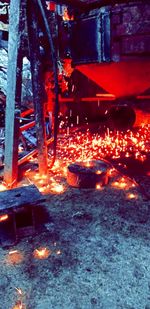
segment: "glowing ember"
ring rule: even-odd
[[[2,214],[4,215],[0,215],[0,222],[6,221],[9,217],[7,214]]]
[[[17,301],[17,302],[13,308],[11,309],[25,309],[26,307],[20,302],[22,301]]]
[[[10,251],[6,258],[6,262],[10,265],[11,264],[19,264],[23,261],[24,257],[22,253],[21,252],[17,250],[12,250],[14,251]]]
[[[65,192],[63,191],[65,190],[63,185],[62,184],[54,183],[53,183],[50,191],[55,193],[59,193],[58,194]]]
[[[102,172],[101,170],[97,170],[96,173],[97,174],[99,175],[103,173]]]
[[[56,253],[57,255],[61,255],[61,250],[57,250]]]
[[[92,165],[90,161],[88,161],[83,164],[87,167],[92,167]]]
[[[33,254],[34,256],[34,258],[39,259],[47,259],[51,253],[51,251],[49,249],[45,248],[38,248],[40,249],[35,249]]]
[[[127,186],[127,184],[123,182],[121,182],[120,184],[119,182],[119,187],[123,189]]]
[[[96,189],[98,190],[102,189],[101,185],[100,184],[96,184]]]
[[[108,130],[104,136],[97,134],[90,134],[89,130],[83,133],[78,131],[78,132],[73,133],[73,135],[67,133],[62,141],[62,138],[58,139],[58,158],[64,162],[70,163],[78,161],[83,161],[83,159],[88,158],[86,165],[90,167],[90,160],[96,160],[104,158],[108,159],[115,158],[113,159],[126,158],[135,158],[143,162],[145,161],[150,148],[150,131],[149,129],[150,125],[147,125],[137,131],[133,131],[128,130],[126,133],[118,131],[116,133]],[[59,168],[61,168],[61,164],[59,162]],[[57,164],[58,166],[58,159]]]
[[[137,195],[133,193],[129,193],[127,196],[128,199],[137,199]]]
[[[44,187],[38,187],[38,190],[42,193],[44,193],[46,190],[46,188]]]
[[[40,177],[42,180],[46,180],[47,179],[47,175],[40,175]]]
[[[113,182],[111,185],[114,187],[119,187],[119,182],[115,181],[117,182]]]
[[[38,174],[36,174],[32,177],[36,180],[42,179],[41,178],[39,174]]]
[[[22,290],[19,288],[14,288],[17,290],[18,294],[22,296],[23,294]]]
[[[31,180],[36,184],[40,192],[49,193],[54,193],[59,194],[64,192],[65,190],[62,180],[67,174],[67,166],[72,163],[77,162],[84,162],[84,166],[91,168],[91,162],[94,160],[101,160],[105,159],[109,161],[113,159],[118,161],[114,161],[122,168],[127,169],[128,165],[126,162],[135,159],[139,161],[142,166],[148,158],[148,154],[150,149],[150,124],[144,126],[139,129],[127,130],[126,133],[120,131],[114,132],[107,128],[106,133],[99,134],[99,133],[91,134],[88,128],[86,132],[76,131],[71,125],[68,126],[69,121],[69,117],[68,117],[65,124],[66,128],[66,133],[62,136],[58,137],[57,152],[57,159],[51,171],[52,172],[49,178],[49,182],[46,186],[42,180],[44,179],[45,175],[41,177],[39,174],[34,175]],[[133,183],[129,185],[128,180],[117,180],[111,185],[117,188],[126,189],[132,186],[136,186]],[[116,176],[118,172],[115,168],[110,168],[108,173],[110,177]],[[51,164],[51,155],[53,155],[53,151],[50,147],[49,152],[49,159]],[[102,170],[98,171],[94,173],[100,174]],[[120,160],[122,160],[122,164]]]
[[[0,191],[4,191],[8,189],[6,187],[4,184],[0,184]]]

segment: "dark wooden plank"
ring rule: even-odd
[[[47,162],[47,146],[46,141],[45,118],[45,112],[44,91],[45,93],[44,86],[44,81],[43,77],[41,59],[40,50],[39,33],[38,20],[38,16],[37,5],[30,1],[28,3],[27,10],[28,32],[29,37],[30,57],[31,67],[33,96],[35,115],[36,130],[37,142],[38,156],[39,170],[40,174],[47,174],[48,165]]]
[[[28,186],[17,188],[10,190],[5,191],[0,193],[0,212],[8,211],[9,210],[11,211],[20,206],[29,206],[29,207],[37,204],[37,202],[41,202],[44,200],[42,195],[41,194],[38,190],[36,186],[32,185]]]

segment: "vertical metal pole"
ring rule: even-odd
[[[19,122],[18,118],[20,112],[16,109],[20,103],[21,99],[21,81],[20,83],[22,68],[22,57],[21,48],[22,34],[24,25],[23,23],[24,19],[23,16],[24,12],[23,7],[25,7],[26,0],[11,0],[10,7],[9,30],[8,53],[8,58],[7,81],[7,87],[6,110],[5,138],[5,156],[4,177],[4,181],[10,186],[16,183],[18,174],[18,150],[19,128]]]
[[[33,1],[29,0],[27,8],[28,32],[29,37],[30,57],[31,67],[32,79],[32,83],[33,97],[35,113],[36,132],[37,140],[38,157],[39,169],[39,173],[47,175],[48,164],[47,163],[47,145],[46,140],[45,119],[45,115],[44,92],[45,94],[44,87],[44,83],[42,71],[41,57],[40,53],[39,38],[38,15],[37,5],[34,5]]]

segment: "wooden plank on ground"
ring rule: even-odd
[[[35,185],[29,185],[31,186],[26,186],[17,188],[10,190],[5,191],[0,193],[0,212],[8,211],[10,210],[11,211],[20,206],[33,206],[40,202],[44,201],[44,199],[42,195],[39,191]]]

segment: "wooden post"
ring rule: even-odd
[[[9,31],[8,52],[8,58],[7,81],[7,87],[6,110],[5,138],[5,156],[4,177],[4,181],[10,186],[16,183],[18,174],[18,150],[19,128],[19,121],[18,117],[19,115],[19,111],[15,109],[20,105],[21,99],[21,87],[22,65],[22,55],[21,48],[24,24],[25,20],[24,16],[25,10],[26,0],[11,0],[10,7]]]
[[[33,1],[28,0],[28,4],[27,9],[28,32],[29,39],[30,55],[31,68],[32,78],[32,86],[33,96],[35,115],[36,130],[37,142],[38,155],[39,171],[40,174],[47,174],[47,170],[48,166],[47,161],[47,147],[46,138],[45,121],[45,117],[44,94],[44,84],[42,70],[40,50],[39,42],[39,38],[38,15],[38,9],[36,4],[34,5]]]

